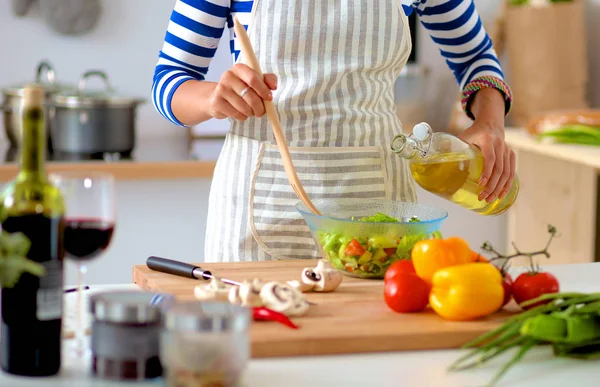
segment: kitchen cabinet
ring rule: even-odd
[[[508,251],[512,251],[511,240],[522,251],[540,250],[548,240],[547,223],[558,227],[559,236],[552,241],[549,250],[551,256],[548,260],[542,256],[538,256],[539,263],[543,265],[600,261],[600,147],[543,143],[536,141],[524,129],[508,129],[506,135],[506,141],[517,154],[517,174],[520,181],[520,192],[517,200],[508,214]],[[520,258],[515,264],[527,264],[527,260]]]

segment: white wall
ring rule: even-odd
[[[150,91],[154,69],[175,0],[151,0],[103,1],[103,13],[98,27],[87,35],[70,37],[57,34],[46,25],[37,9],[33,9],[27,16],[19,18],[12,13],[10,0],[0,0],[0,33],[3,37],[2,50],[3,56],[0,62],[0,87],[22,82],[33,81],[37,65],[41,59],[47,59],[54,65],[58,80],[62,82],[76,83],[83,72],[92,69],[101,69],[107,73],[112,84],[121,93],[147,99],[147,103],[140,107],[137,128],[140,135],[145,136],[186,135],[187,131],[170,124],[158,115],[151,104]],[[227,52],[229,42],[225,39],[214,62],[216,67],[208,73],[210,79],[218,78],[222,68],[230,65],[231,58]],[[215,125],[223,125],[225,121],[219,121]],[[100,86],[95,81],[91,87]]]
[[[41,20],[37,12],[24,18],[17,18],[11,12],[9,0],[0,0],[0,34],[4,37],[0,65],[0,87],[15,83],[33,80],[35,67],[40,59],[47,58],[55,65],[59,81],[75,82],[83,71],[94,68],[105,70],[116,87],[123,93],[149,98],[154,67],[174,1],[148,0],[105,1],[103,18],[97,29],[88,35],[77,37],[60,36],[50,30]],[[104,258],[93,264],[88,277],[92,283],[126,282],[130,280],[130,265],[143,262],[148,255],[161,255],[189,261],[199,261],[203,255],[206,203],[210,180],[184,181],[119,182],[118,189],[119,221],[113,244]],[[420,190],[420,201],[448,208],[450,216],[443,229],[446,234],[463,236],[475,247],[487,239],[498,245],[505,244],[505,217],[487,218],[478,216]],[[159,136],[183,136],[186,132],[169,124],[156,113],[149,102],[139,110],[138,132],[142,137]],[[452,84],[452,76],[431,40],[420,28],[420,61],[433,69],[433,76],[438,84]],[[594,21],[600,17],[600,0],[588,0],[589,47],[597,47],[600,42],[600,27]],[[226,32],[208,79],[218,79],[220,73],[231,64]],[[444,123],[456,93],[440,92],[436,104],[440,122]],[[484,20],[491,20],[501,1],[475,0]],[[592,100],[596,106],[600,104],[600,73],[591,72]],[[590,70],[600,67],[600,50],[590,50]],[[73,272],[69,271],[69,282],[73,281]],[[223,125],[224,121],[208,125]]]

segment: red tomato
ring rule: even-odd
[[[412,260],[408,259],[404,259],[395,262],[388,268],[385,274],[384,278],[384,282],[388,281],[400,274],[416,274],[416,272]]]
[[[428,303],[430,289],[427,283],[415,274],[407,273],[400,273],[384,283],[384,298],[388,307],[394,311],[400,313],[406,313],[419,312],[423,310],[427,307]]]
[[[389,256],[390,256],[396,253],[397,249],[398,248],[392,247],[394,248],[385,248],[384,251],[388,257]]]
[[[514,282],[512,288],[512,293],[515,300],[518,304],[538,297],[544,294],[559,292],[559,283],[555,276],[549,273],[532,273],[526,272],[518,276]],[[548,301],[542,301],[535,304],[524,307],[525,310],[550,302]]]
[[[356,239],[353,239],[348,245],[346,249],[345,250],[345,254],[348,256],[360,256],[364,254],[365,250]]]
[[[504,279],[503,283],[504,293],[504,300],[502,306],[503,307],[504,306],[511,300],[512,296],[513,280],[509,273],[503,273],[503,277]]]

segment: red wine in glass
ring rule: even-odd
[[[87,270],[87,265],[90,260],[99,258],[109,246],[114,231],[116,215],[115,192],[115,180],[111,173],[87,171],[71,171],[51,174],[50,178],[63,193],[66,210],[65,216],[64,246],[66,253],[66,259],[75,263],[77,267],[77,324],[73,349],[77,359],[86,359],[90,353],[86,343],[84,323],[84,317],[87,313],[83,307],[83,278]]]
[[[114,230],[114,222],[101,219],[87,218],[67,218],[66,222],[64,238],[65,248],[71,259],[82,261],[92,259],[101,254],[108,246],[111,240]]]

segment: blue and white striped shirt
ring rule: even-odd
[[[253,0],[177,0],[169,22],[163,46],[155,70],[152,88],[153,103],[158,112],[176,125],[183,126],[176,118],[171,109],[172,96],[179,85],[188,80],[204,80],[211,61],[215,54],[225,28],[230,30],[230,48],[234,61],[239,54],[238,45],[234,38],[233,23],[234,15],[247,29],[250,20]],[[452,71],[461,89],[475,78],[489,75],[503,80],[503,73],[491,40],[483,26],[473,0],[393,0],[401,2],[406,14],[417,13],[422,24],[438,47],[448,66]]]

